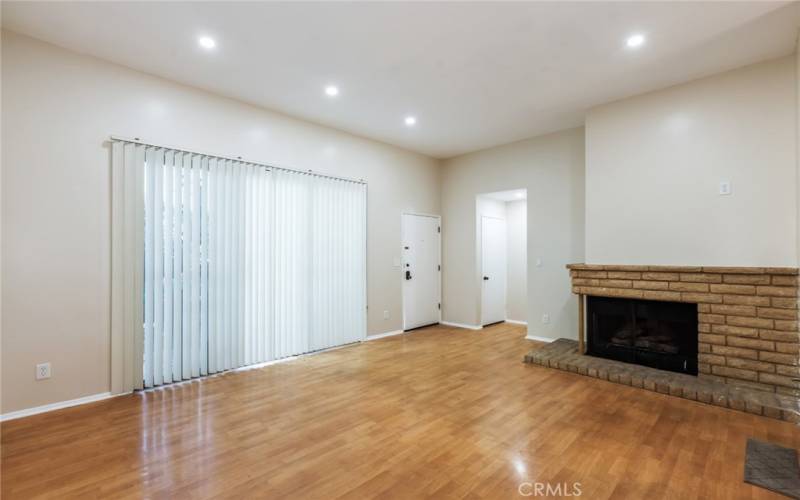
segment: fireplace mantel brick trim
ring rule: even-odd
[[[798,268],[782,267],[715,267],[569,264],[573,293],[583,295],[698,303],[698,356],[700,377],[711,378],[742,387],[799,396],[800,389],[796,380],[800,377],[800,334],[798,330]]]

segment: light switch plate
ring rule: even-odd
[[[724,180],[719,182],[719,195],[731,195],[732,193],[732,187],[731,182],[727,180]]]

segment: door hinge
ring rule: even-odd
[[[441,271],[441,265],[437,265],[437,270],[440,271]]]
[[[441,309],[441,303],[438,303],[437,306],[440,311]]]
[[[441,233],[441,227],[439,226],[437,226],[437,233]]]

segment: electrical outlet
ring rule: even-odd
[[[384,310],[383,314],[383,318],[384,320],[388,320],[390,318],[390,314],[389,310]]]
[[[51,365],[48,361],[48,363],[44,363],[36,365],[36,379],[38,380],[49,379],[51,376]]]
[[[549,314],[546,313],[542,315],[542,323],[545,324],[549,323],[550,322],[550,318]]]

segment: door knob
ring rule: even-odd
[[[490,279],[488,276],[483,276],[483,280],[486,281]]]

